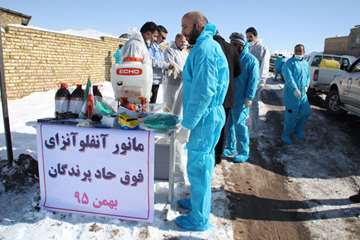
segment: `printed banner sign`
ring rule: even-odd
[[[152,132],[142,131],[127,131],[115,129],[87,128],[60,125],[40,124],[37,130],[37,139],[39,170],[41,194],[41,206],[51,210],[114,217],[129,220],[149,222],[153,222],[154,192],[154,138]]]

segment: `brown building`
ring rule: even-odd
[[[31,16],[26,15],[12,10],[0,7],[0,27],[4,27],[9,24],[15,24],[28,25],[29,22],[31,18]]]
[[[348,46],[348,50],[353,56],[360,57],[360,25],[358,25],[352,29],[351,28],[351,32],[349,36]]]
[[[97,38],[93,37],[91,38],[82,36],[67,34],[26,26],[29,22],[31,17],[8,9],[0,8],[0,25],[5,29],[0,31],[2,38],[2,46],[7,95],[9,99],[21,98],[34,92],[45,91],[51,89],[58,88],[60,83],[66,83],[71,86],[77,84],[86,84],[88,77],[90,77],[93,83],[97,83],[110,80],[112,66],[114,61],[113,54],[120,44],[124,44],[127,39],[106,36]]]
[[[351,30],[349,35],[347,36],[333,37],[325,39],[325,42],[324,53],[342,55],[352,55],[350,56],[360,57],[360,25],[355,25]]]

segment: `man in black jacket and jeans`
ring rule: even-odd
[[[236,50],[231,44],[227,42],[218,34],[214,36],[214,40],[219,43],[227,59],[228,64],[229,68],[229,85],[228,89],[223,105],[225,110],[226,116],[226,122],[228,121],[230,110],[233,104],[234,98],[233,88],[235,79],[240,73],[240,65],[238,52]],[[221,162],[221,158],[223,151],[226,139],[225,134],[225,129],[226,123],[221,131],[221,135],[215,149],[215,163],[218,164]]]

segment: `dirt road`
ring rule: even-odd
[[[313,112],[305,131],[307,137],[304,142],[298,142],[290,146],[284,146],[280,140],[283,123],[282,85],[269,79],[268,83],[261,93],[261,99],[259,106],[258,134],[251,142],[251,156],[249,162],[244,164],[235,164],[225,161],[221,164],[225,174],[226,190],[231,203],[231,216],[234,221],[234,239],[360,239],[360,204],[352,204],[347,198],[359,189],[360,163],[360,120],[354,116],[331,117],[322,106],[323,102],[321,98],[312,99],[312,106]]]

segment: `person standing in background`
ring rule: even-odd
[[[168,71],[168,74],[166,74],[165,80],[163,85],[164,89],[164,100],[165,108],[164,106],[165,111],[169,112],[173,110],[174,104],[175,96],[177,96],[182,82],[182,76],[183,68],[185,64],[188,54],[187,46],[187,42],[185,36],[180,33],[176,35],[175,40],[167,50],[166,48],[164,55],[165,61],[174,65],[173,71]]]
[[[165,42],[167,34],[167,30],[162,26],[157,26],[156,25],[155,30],[154,38],[149,48],[150,55],[152,59],[153,73],[153,78],[152,95],[150,101],[150,103],[156,103],[157,101],[159,88],[163,81],[165,77],[166,71],[174,68],[174,65],[165,61],[164,56],[164,54],[159,45],[159,43]]]
[[[162,25],[158,25],[158,33],[157,44],[158,44],[161,51],[164,52],[169,46],[167,42],[168,30]]]
[[[254,55],[257,59],[259,61],[260,71],[260,78],[261,78],[259,83],[260,85],[264,85],[266,84],[266,80],[268,76],[269,71],[270,59],[270,53],[268,49],[262,42],[258,37],[258,33],[256,29],[253,27],[251,27],[246,30],[246,34],[247,40],[250,46],[250,53]]]
[[[122,63],[131,62],[138,62],[142,63],[146,70],[147,77],[146,79],[148,86],[151,85],[153,73],[152,72],[152,60],[151,60],[148,48],[151,44],[154,38],[154,33],[156,29],[156,24],[151,22],[147,22],[142,26],[140,31],[135,29],[131,31],[129,39],[122,48]],[[115,98],[119,101],[119,88],[122,84],[116,81],[112,81],[112,85],[114,90]],[[146,93],[146,98],[149,102],[151,95],[150,88]]]
[[[304,140],[305,136],[303,130],[308,119],[311,113],[311,108],[307,96],[307,92],[310,82],[309,66],[308,62],[304,59],[305,49],[304,45],[299,44],[294,47],[294,56],[285,63],[283,67],[283,74],[285,83],[284,88],[285,117],[284,125],[284,129],[281,137],[283,142],[286,144],[292,144],[291,135],[294,133],[298,140]]]
[[[229,115],[231,107],[234,105],[234,98],[237,93],[234,93],[234,79],[239,76],[240,72],[240,68],[239,55],[235,47],[231,45],[231,44],[227,42],[217,33],[214,37],[214,40],[218,42],[222,48],[223,51],[227,59],[229,70],[229,85],[225,99],[223,104],[225,111],[226,118],[226,122],[230,121],[229,120]],[[215,151],[215,163],[220,164],[225,145],[225,138],[226,140],[225,133],[226,135],[225,129],[225,125],[221,132],[220,138],[216,146]]]
[[[181,120],[183,117],[183,75],[183,68],[185,64],[188,54],[188,48],[187,50],[188,43],[184,35],[180,33],[176,35],[175,40],[168,49],[165,50],[165,60],[169,62],[174,62],[175,68],[168,74],[164,83],[164,99],[165,107],[164,111],[169,112],[178,116]],[[185,144],[176,139],[175,142],[175,147],[176,155],[175,166],[176,168],[175,173],[176,182],[182,183],[186,183],[187,181],[186,165],[187,161],[187,152],[185,148]]]
[[[233,157],[233,162],[238,163],[246,162],[249,157],[250,147],[249,134],[247,122],[251,105],[256,92],[259,79],[259,64],[257,59],[253,55],[249,53],[248,44],[242,34],[235,32],[230,35],[231,44],[238,50],[239,55],[241,70],[240,76],[234,80],[234,92],[236,93],[233,106],[230,112],[230,120],[226,127],[227,127],[227,139],[226,148],[224,151],[224,156],[229,157]]]
[[[120,64],[122,61],[122,54],[121,49],[123,45],[121,44],[119,44],[118,48],[113,55],[113,56],[115,60],[115,64]]]
[[[259,83],[257,87],[257,91],[252,103],[251,107],[250,116],[250,120],[251,138],[256,138],[258,134],[258,124],[260,116],[259,115],[259,101],[261,101],[261,92],[263,87],[265,87],[266,82],[269,70],[270,60],[270,53],[268,49],[263,45],[261,40],[258,37],[258,31],[253,27],[251,27],[246,30],[246,37],[248,42],[250,46],[249,52],[256,57],[259,63],[260,79]]]

